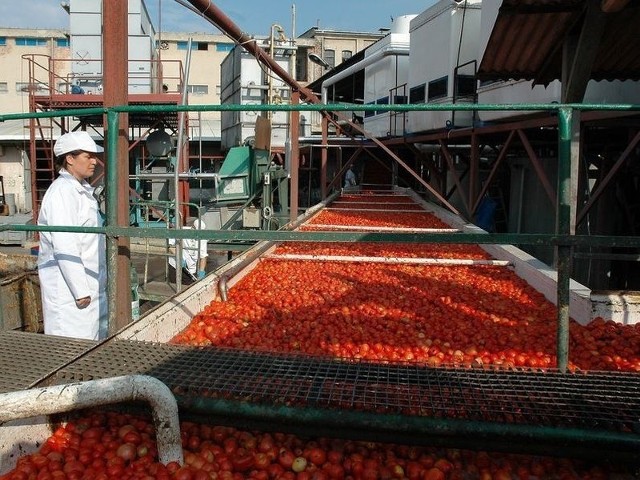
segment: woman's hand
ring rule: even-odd
[[[76,305],[79,309],[83,309],[89,306],[92,297],[88,296],[86,297],[80,298],[75,300],[76,304]]]

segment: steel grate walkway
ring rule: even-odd
[[[354,412],[398,418],[424,418],[428,420],[509,427],[561,428],[598,435],[610,435],[622,450],[640,446],[640,374],[610,372],[564,374],[553,371],[542,372],[475,369],[431,368],[407,365],[385,365],[239,351],[215,348],[200,348],[112,339],[94,348],[94,342],[73,341],[35,334],[2,333],[0,337],[2,363],[0,388],[26,389],[36,380],[54,372],[47,381],[39,384],[68,383],[129,374],[152,375],[167,384],[177,396],[183,410],[204,402],[223,402],[227,405],[252,405],[313,411]],[[19,386],[16,380],[21,374],[23,383]]]

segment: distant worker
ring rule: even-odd
[[[41,231],[40,238],[38,269],[41,291],[45,334],[94,340],[98,340],[107,337],[106,257],[105,235],[93,233],[51,232]],[[99,153],[103,152],[103,148],[97,145],[85,130],[63,134],[56,142],[53,148],[60,174],[46,191],[39,211],[38,225],[49,226],[99,227],[103,224],[98,202],[94,196],[94,189],[87,181],[95,172]]]
[[[350,166],[347,171],[345,175],[345,177],[344,188],[348,188],[356,185],[357,183],[355,174],[353,171],[351,166]]]
[[[182,282],[187,285],[192,283],[195,280],[199,280],[205,277],[208,253],[206,240],[186,239],[182,239],[182,269],[187,275],[182,275]],[[185,228],[200,229],[206,229],[205,223],[201,220],[195,219],[190,227],[188,226]],[[175,257],[169,257],[169,262],[175,273]],[[170,244],[175,245],[175,240],[170,238]]]

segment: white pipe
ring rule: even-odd
[[[405,213],[425,213],[424,210],[412,209],[394,209],[386,208],[382,209],[366,208],[359,208],[337,207],[327,207],[326,210],[331,211],[336,211],[359,212],[382,212]]]
[[[318,224],[310,223],[303,224],[304,228],[320,228],[330,230],[366,231],[377,232],[383,231],[390,232],[417,233],[453,233],[460,232],[460,229],[454,228],[421,228],[399,227],[364,226],[348,225]]]
[[[481,265],[504,266],[509,266],[511,262],[500,260],[476,259],[421,258],[407,257],[386,257],[352,256],[320,255],[295,254],[268,254],[264,258],[275,260],[291,260],[314,261],[349,262],[362,262],[373,263],[396,264],[437,265]]]
[[[179,177],[180,169],[183,159],[183,148],[185,121],[185,116],[189,113],[182,111],[178,113],[178,132],[176,156],[176,160],[173,183],[174,187],[175,223],[177,228],[181,228],[185,222],[181,221],[187,219],[181,219],[180,212]],[[186,105],[188,100],[188,85],[191,64],[192,44],[193,38],[189,37],[187,45],[185,76],[182,87],[181,98],[182,105]],[[183,255],[182,248],[182,241],[176,241],[175,255],[176,275],[176,289],[179,293],[182,288],[182,267],[181,269]]]
[[[394,45],[390,45],[382,49],[365,58],[359,62],[339,72],[335,75],[323,81],[321,88],[321,97],[324,104],[328,103],[328,87],[349,76],[380,60],[385,56],[392,55],[409,55],[409,47],[405,45],[401,46]]]
[[[182,450],[177,401],[169,388],[159,380],[153,377],[141,375],[130,375],[55,386],[32,389],[22,391],[0,394],[0,424],[8,421],[76,410],[127,401],[146,400],[152,408],[155,427],[159,461],[164,464],[176,461],[182,465],[184,460]]]

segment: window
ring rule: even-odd
[[[425,84],[421,84],[421,85],[410,88],[409,101],[412,104],[424,103],[425,99]]]
[[[377,99],[376,104],[382,105],[386,105],[389,104],[389,97],[387,96],[385,97],[384,97]],[[380,111],[376,111],[375,114],[378,115],[386,113],[386,111],[382,110]]]
[[[428,89],[428,100],[430,101],[434,99],[443,98],[447,96],[448,92],[448,76],[445,76],[438,79],[429,82]]]
[[[325,50],[324,51],[324,56],[323,54],[324,59],[331,68],[335,67],[335,50],[327,49]]]
[[[234,49],[235,44],[231,43],[216,43],[216,51],[219,52],[228,52]]]
[[[192,42],[191,45],[191,49],[194,50],[207,51],[208,49],[208,43],[206,42]],[[188,42],[186,41],[177,41],[176,44],[178,50],[187,50],[188,46]]]
[[[474,76],[470,75],[457,75],[456,78],[456,98],[465,97],[474,97],[476,93],[476,80]]]
[[[8,86],[7,82],[0,82],[0,94],[4,93],[8,93]]]
[[[0,46],[5,46],[6,44],[6,37],[0,37]]]
[[[304,82],[308,81],[307,73],[308,60],[306,55],[296,55],[295,59],[296,63],[296,67],[295,72],[296,76],[296,80]]]
[[[366,117],[370,117],[375,115],[376,113],[375,111],[371,110],[367,110],[364,112],[364,116]],[[369,105],[375,104],[373,103],[375,102],[370,102],[366,104]]]
[[[188,85],[187,89],[188,93],[190,93],[194,95],[207,95],[208,93],[208,85]]]
[[[343,50],[342,53],[342,62],[343,62],[351,58],[352,56],[352,51],[348,50]]]
[[[407,96],[405,95],[394,95],[393,99],[393,103],[396,104],[407,104]]]
[[[43,38],[25,37],[19,37],[15,39],[15,41],[17,46],[47,46],[47,40]]]
[[[56,46],[59,47],[68,47],[70,46],[70,42],[68,38],[63,38],[65,39],[56,39]]]

